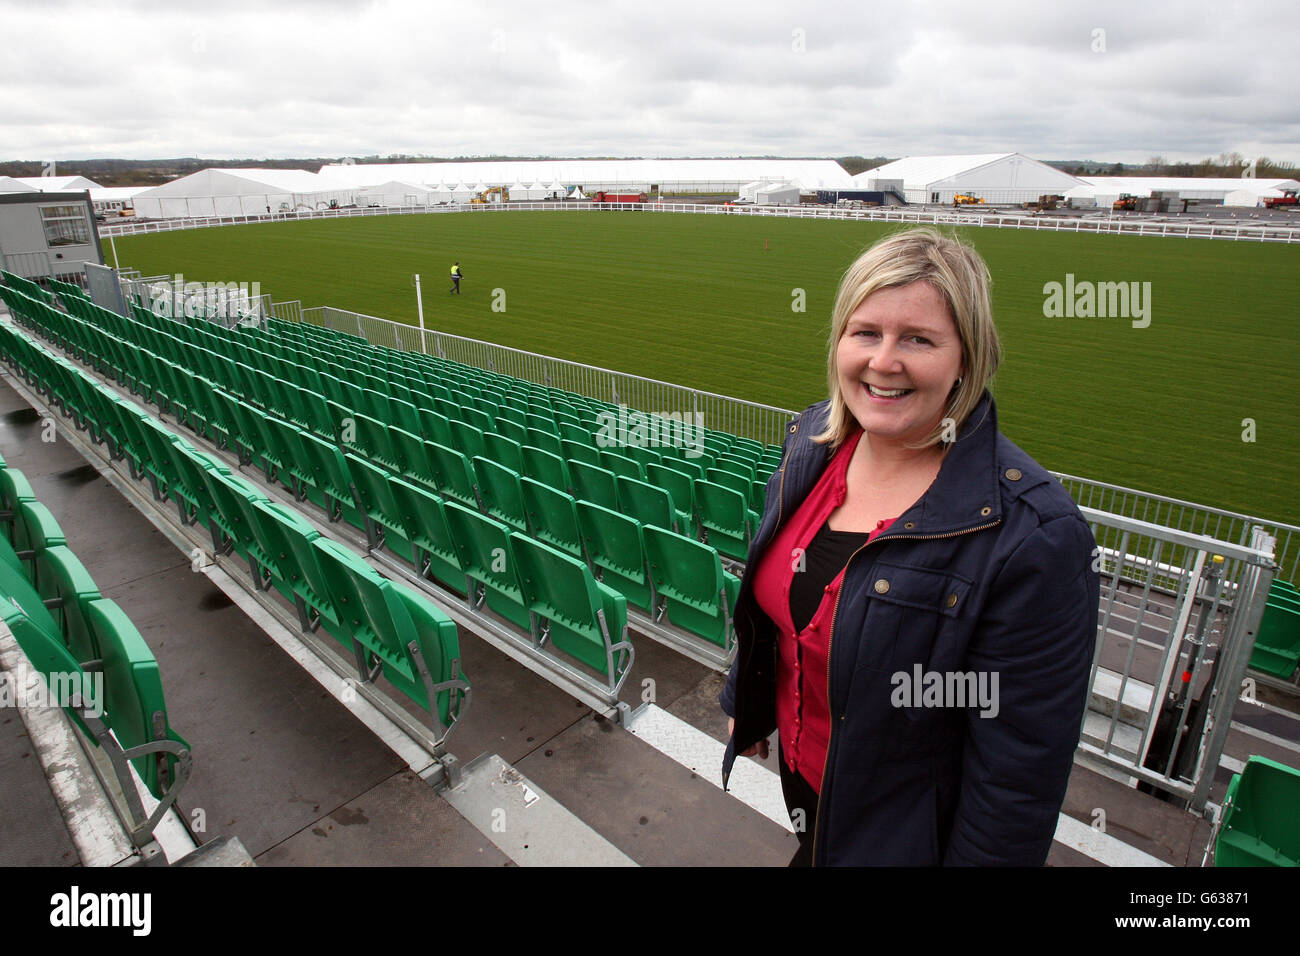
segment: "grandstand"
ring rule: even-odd
[[[134,758],[145,790],[164,803],[127,813],[122,857],[186,859],[215,834],[218,850],[265,863],[343,862],[668,864],[785,863],[795,844],[771,768],[743,761],[729,797],[714,782],[726,733],[715,698],[735,642],[730,618],[744,558],[780,459],[778,436],[641,415],[574,383],[561,387],[429,353],[427,340],[386,327],[382,347],[330,324],[256,317],[233,328],[195,316],[161,317],[149,309],[148,282],[122,281],[122,312],[76,285],[4,275],[0,352],[9,367],[2,452],[54,495],[61,474],[94,469],[85,491],[123,520],[114,554],[147,552],[133,584],[145,613],[159,614],[151,575],[161,570],[180,597],[151,628],[171,709],[163,709],[161,682],[135,691],[168,720],[145,731],[161,756]],[[1298,660],[1286,587],[1270,587],[1275,566],[1269,537],[1167,527],[1080,501],[1103,550],[1103,614],[1088,718],[1049,864],[1200,865],[1232,773],[1243,771],[1234,807],[1261,802],[1240,818],[1241,846],[1278,803],[1246,758],[1296,765],[1300,720],[1264,698],[1235,707],[1243,675],[1285,692]],[[115,669],[102,631],[70,623],[69,601],[92,623],[103,606],[88,573],[63,586],[59,536],[10,467],[2,471],[17,572],[26,564],[37,599],[14,585],[38,618],[37,598],[52,594],[55,614],[36,631],[12,630],[35,669],[85,672],[87,660],[103,659],[107,682]],[[1192,675],[1176,716],[1191,729],[1176,741],[1157,740],[1164,699],[1180,664]],[[167,815],[171,798],[190,844],[172,850],[140,814]],[[1089,825],[1098,805],[1129,834],[1120,840]],[[1133,780],[1164,790],[1195,813],[1135,793]],[[55,840],[43,848],[45,862],[75,862]],[[1274,623],[1263,655],[1251,657],[1262,620]],[[128,795],[135,783],[117,767],[118,790]],[[270,732],[272,745],[253,748],[247,738]],[[190,776],[179,796],[160,786]],[[137,739],[111,725],[125,750]],[[132,628],[114,616],[114,640]],[[253,789],[230,784],[260,773]],[[169,728],[173,716],[193,748]]]

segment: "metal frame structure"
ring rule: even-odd
[[[1256,527],[1248,544],[1233,543],[1083,506],[1080,510],[1091,525],[1098,544],[1095,556],[1102,577],[1102,601],[1080,749],[1111,767],[1183,799],[1196,813],[1204,810],[1276,567],[1273,537]],[[1102,665],[1103,654],[1112,661],[1121,652],[1124,659],[1118,670]]]

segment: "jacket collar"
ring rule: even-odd
[[[931,536],[964,531],[998,522],[1002,517],[1002,496],[1000,492],[997,415],[993,398],[986,390],[980,401],[959,430],[957,437],[947,452],[937,477],[922,497],[896,520],[887,533],[880,537]],[[819,467],[800,470],[803,484],[816,481],[830,457],[825,446],[812,443],[809,438],[824,428],[829,412],[827,400],[806,410],[799,418],[798,452],[802,460],[807,455],[819,463]],[[801,501],[812,485],[803,488],[787,489],[787,501]]]

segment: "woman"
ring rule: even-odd
[[[836,297],[828,355],[830,399],[806,410],[787,428],[782,464],[768,485],[765,515],[751,548],[735,615],[739,651],[721,700],[733,728],[724,763],[724,783],[737,753],[767,755],[767,736],[778,729],[781,782],[801,846],[791,865],[1042,865],[1050,847],[1080,731],[1097,623],[1100,578],[1093,568],[1094,536],[1059,482],[998,432],[995,406],[986,389],[1001,355],[992,319],[987,268],[973,249],[932,229],[915,229],[878,242],[848,268]]]

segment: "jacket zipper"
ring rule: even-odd
[[[986,524],[961,531],[934,535],[907,535],[903,534],[879,537],[861,546],[851,554],[846,562],[843,573],[846,577],[850,563],[859,553],[872,545],[883,541],[899,539],[928,540],[950,538],[972,533],[1000,525],[1000,519]],[[818,810],[814,820],[814,830],[812,856],[812,866],[816,865],[817,838],[819,833],[819,821],[823,811],[826,778],[829,767],[835,725],[839,722],[832,711],[828,737],[827,758],[824,764],[818,795]],[[843,589],[842,583],[833,606],[828,639],[827,670],[827,701],[829,710],[831,695],[830,668],[835,619]]]

